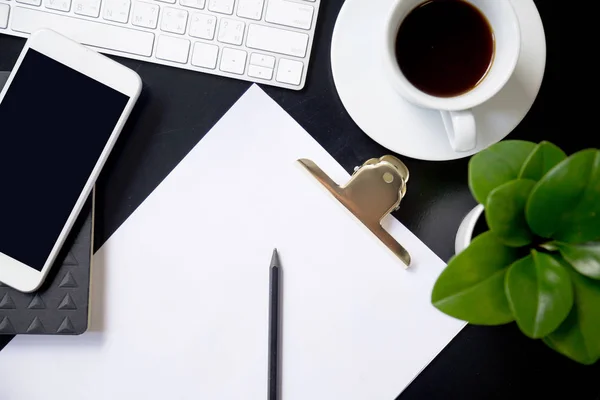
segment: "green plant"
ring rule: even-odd
[[[469,247],[451,259],[433,287],[432,304],[448,315],[479,325],[497,325],[515,321],[522,332],[530,338],[541,339],[552,349],[582,364],[592,364],[600,358],[600,150],[594,149],[583,150],[568,157],[560,148],[548,142],[536,144],[523,141],[506,141],[495,144],[471,158],[469,165],[469,185],[474,198],[485,207],[485,217],[489,230],[474,238]]]

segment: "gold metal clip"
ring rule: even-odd
[[[398,209],[402,198],[406,193],[406,184],[409,178],[409,171],[405,164],[395,157],[387,155],[378,159],[374,158],[365,162],[362,167],[357,167],[349,182],[341,187],[337,184],[319,167],[313,161],[306,159],[301,159],[297,161],[310,173],[361,222],[377,237],[408,267],[412,261],[408,251],[393,238],[381,225],[382,219],[392,212]]]

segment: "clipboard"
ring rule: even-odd
[[[408,172],[389,158],[369,160],[352,176],[273,100],[254,85],[171,172],[94,255],[92,320],[88,334],[70,338],[18,336],[1,352],[0,369],[5,393],[14,393],[18,398],[60,400],[65,396],[62,377],[69,376],[70,393],[86,393],[86,400],[103,400],[123,393],[150,400],[173,398],[265,399],[267,395],[268,280],[266,263],[275,246],[279,252],[283,269],[281,397],[288,400],[363,399],[395,398],[464,326],[464,322],[448,317],[431,305],[430,290],[445,264],[397,219],[389,215],[383,222],[386,229],[412,256],[411,267],[407,270],[370,230],[362,227],[330,190],[297,160],[308,158],[331,178],[330,188],[356,189],[356,199],[373,188],[359,184],[372,174],[396,195],[382,203],[376,221],[404,195]],[[404,178],[394,185],[384,182],[385,171]],[[41,380],[37,386],[27,384],[33,374]]]

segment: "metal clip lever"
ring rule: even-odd
[[[406,184],[409,178],[408,168],[399,160],[395,157],[387,155],[378,159],[371,159],[364,163],[362,167],[357,167],[349,182],[343,186],[339,186],[319,167],[313,161],[306,159],[301,159],[297,161],[310,173],[339,201],[398,257],[408,267],[412,261],[408,251],[391,236],[381,225],[382,219],[399,207],[401,200],[406,193]]]

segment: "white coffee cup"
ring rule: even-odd
[[[494,53],[491,65],[486,75],[474,88],[463,94],[453,97],[438,97],[430,95],[418,89],[410,83],[401,71],[396,58],[396,40],[399,29],[406,16],[416,7],[426,2],[425,0],[395,0],[384,27],[385,31],[385,47],[383,53],[383,63],[388,79],[398,93],[408,101],[420,107],[430,109],[439,110],[452,148],[458,152],[468,151],[474,149],[477,143],[477,136],[475,118],[471,109],[487,101],[501,90],[514,72],[519,57],[521,42],[519,20],[509,0],[463,0],[475,6],[487,19],[491,27],[494,37]]]

